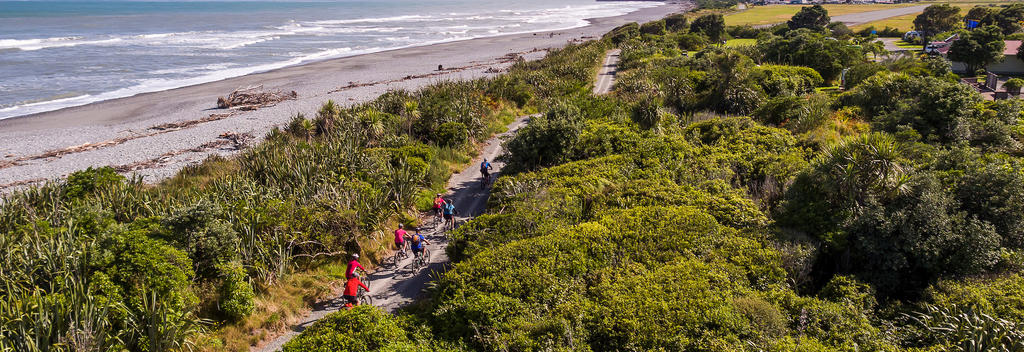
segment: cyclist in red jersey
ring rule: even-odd
[[[348,302],[346,305],[348,307],[359,305],[360,303],[358,300],[358,290],[361,286],[366,292],[370,292],[369,288],[359,279],[360,275],[357,273],[353,273],[352,277],[346,282],[345,287],[343,294],[343,298]]]

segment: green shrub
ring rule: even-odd
[[[957,307],[1011,321],[1020,322],[1024,321],[1024,275],[1020,273],[989,278],[981,278],[965,280],[942,280],[931,286],[926,293],[926,303],[945,309],[952,309]]]
[[[673,14],[664,18],[665,25],[668,30],[674,32],[679,32],[688,29],[688,22],[687,18],[685,14]]]
[[[663,19],[658,21],[653,21],[645,23],[639,27],[640,32],[644,34],[653,35],[664,35],[666,31],[666,23]]]
[[[518,131],[515,137],[502,144],[506,152],[502,157],[508,164],[508,172],[531,170],[539,167],[554,165],[570,158],[566,153],[572,150],[580,137],[582,127],[579,109],[573,105],[559,104],[554,107],[545,115],[533,118],[528,125]]]
[[[877,304],[874,291],[869,285],[862,283],[851,277],[839,275],[832,278],[818,294],[822,298],[834,302],[847,304],[855,308],[865,312],[869,312],[873,310]]]
[[[979,104],[981,99],[977,92],[965,85],[930,77],[912,77],[902,74],[879,74],[871,77],[840,97],[840,101],[843,105],[859,107],[865,116],[871,119],[873,125],[880,130],[894,132],[907,128],[915,129],[926,141],[947,142],[968,140],[971,121],[975,106]]]
[[[488,93],[492,95],[515,103],[518,108],[524,108],[534,97],[532,89],[528,84],[520,80],[514,79],[508,75],[504,75],[496,78],[491,81],[488,88]]]
[[[837,79],[844,68],[849,67],[866,60],[865,54],[859,49],[844,41],[828,39],[824,34],[804,28],[787,32],[784,36],[768,36],[759,39],[756,46],[757,52],[767,61],[780,64],[806,66],[817,71],[825,81]]]
[[[286,352],[299,351],[329,351],[333,352],[356,351],[412,351],[416,349],[415,344],[411,342],[399,320],[377,308],[369,305],[361,305],[349,310],[342,310],[331,314],[316,322],[297,337],[286,343],[282,350]]]
[[[632,107],[630,115],[631,119],[643,129],[648,129],[657,128],[661,121],[662,117],[659,104],[655,101],[650,99],[646,99],[638,102]]]
[[[1003,86],[1007,92],[1018,94],[1020,93],[1022,87],[1024,87],[1024,79],[1017,78],[1013,78],[1006,81]]]
[[[81,198],[102,189],[119,183],[124,182],[125,178],[117,174],[113,168],[109,167],[94,168],[90,167],[85,170],[74,172],[68,175],[65,190],[67,197],[72,199]]]
[[[191,258],[194,272],[202,278],[212,278],[218,275],[218,265],[226,263],[236,258],[238,237],[234,229],[228,223],[216,218],[221,209],[210,203],[202,202],[182,209],[178,209],[162,221],[167,231],[161,231],[161,237],[186,250]]]
[[[252,287],[246,279],[247,277],[246,272],[238,262],[232,262],[219,265],[222,277],[221,285],[219,289],[220,301],[219,306],[221,313],[225,315],[230,321],[238,321],[250,315],[254,310],[254,299],[255,295]]]
[[[610,40],[613,44],[618,45],[628,40],[640,35],[640,25],[634,21],[615,28],[609,32],[605,34],[603,38]]]
[[[757,68],[753,74],[755,80],[759,82],[766,94],[774,96],[800,95],[813,92],[816,87],[821,86],[824,82],[820,74],[812,69],[806,67],[775,65],[762,65]]]
[[[460,146],[466,144],[469,136],[465,125],[457,122],[447,122],[440,125],[437,130],[434,140],[441,146]]]
[[[701,50],[710,43],[707,37],[700,34],[694,33],[681,34],[683,35],[678,36],[677,43],[681,50],[692,51]]]

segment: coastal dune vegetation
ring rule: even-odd
[[[956,78],[943,58],[909,55],[883,57],[874,41],[832,24],[794,20],[782,28],[727,27],[720,13],[691,18],[681,14],[649,23],[624,25],[595,40],[552,51],[542,60],[516,63],[506,74],[491,79],[439,83],[417,91],[391,91],[368,103],[344,107],[328,101],[314,117],[299,116],[258,145],[232,158],[213,158],[155,186],[122,177],[108,168],[84,170],[63,180],[9,194],[0,205],[0,351],[245,350],[331,288],[328,283],[344,276],[339,256],[356,251],[371,259],[384,255],[390,237],[383,230],[396,222],[415,224],[415,210],[425,210],[454,168],[469,161],[475,146],[520,114],[541,113],[505,143],[503,176],[495,181],[486,212],[453,231],[447,252],[454,266],[427,287],[427,298],[392,314],[368,305],[327,315],[284,346],[284,351],[954,351],[1022,351],[1024,346],[1024,107],[1019,100],[986,101]],[[593,78],[608,49],[623,50],[612,94],[591,95]],[[755,39],[740,45],[714,44],[729,38]]]
[[[913,55],[879,56],[872,38],[834,32],[827,23],[803,23],[795,18],[788,27],[757,30],[750,45],[709,45],[752,29],[726,27],[718,14],[708,18],[687,19],[679,14],[654,23],[625,25],[585,46],[622,48],[614,92],[608,96],[568,95],[552,100],[544,112],[505,143],[507,164],[488,201],[489,211],[456,229],[447,251],[455,266],[429,287],[429,298],[390,316],[370,306],[331,314],[285,346],[285,351],[683,351],[1024,351],[1024,222],[1024,124],[1021,100],[985,101],[974,89],[960,83],[943,58]]]

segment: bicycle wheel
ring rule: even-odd
[[[360,304],[370,305],[374,305],[373,303],[373,299],[372,295],[367,294],[364,292],[359,298]]]
[[[430,253],[428,249],[424,248],[423,251],[420,256],[420,263],[419,267],[425,267],[429,262],[429,257]]]

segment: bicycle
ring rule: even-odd
[[[414,259],[413,266],[414,269],[419,269],[426,266],[428,262],[430,253],[427,248],[423,248],[422,253]]]
[[[456,216],[458,215],[458,211],[456,210],[451,215],[451,219],[446,221],[445,226],[443,230],[444,233],[450,232],[450,231],[454,230],[456,223]]]
[[[480,187],[481,189],[485,189],[489,186],[491,179],[492,176],[489,174],[483,174],[481,177],[482,179],[480,183]]]
[[[442,225],[442,221],[444,221],[443,215],[443,211],[439,208],[435,208],[434,211],[434,226],[435,230],[439,225]]]
[[[396,267],[400,264],[402,260],[406,259],[409,256],[407,248],[408,244],[403,242],[403,247],[398,249],[394,255],[386,259],[383,263],[385,267]]]
[[[367,305],[373,305],[373,297],[364,289],[361,286],[358,290],[357,299],[360,305],[366,304]],[[369,284],[364,281],[368,288]]]

